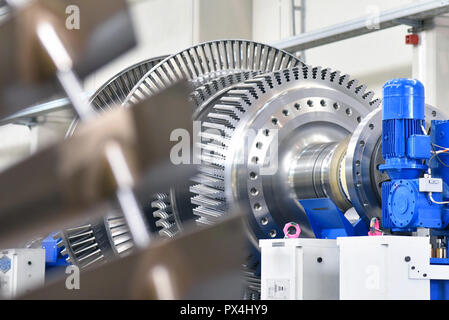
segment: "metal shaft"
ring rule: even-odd
[[[292,164],[290,168],[289,178],[290,184],[298,199],[323,198],[330,198],[343,210],[350,208],[350,203],[344,191],[344,182],[341,178],[341,173],[346,144],[346,139],[340,143],[336,142],[316,144],[311,145],[304,149]]]

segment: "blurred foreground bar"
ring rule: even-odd
[[[124,153],[127,164],[131,170],[137,195],[149,195],[186,180],[195,172],[195,166],[189,164],[175,165],[170,159],[171,148],[176,142],[170,141],[170,137],[174,129],[184,129],[192,138],[191,106],[187,99],[189,90],[186,83],[182,82],[149,99],[129,108],[115,108],[96,119],[80,125],[74,136],[58,144],[42,150],[0,174],[0,247],[10,247],[16,245],[18,241],[54,231],[81,221],[103,211],[95,209],[115,194],[116,186],[104,153],[105,147],[111,141],[118,143]],[[190,140],[187,145],[192,150]]]
[[[47,22],[51,24],[62,41],[67,50],[72,61],[72,68],[79,77],[83,78],[136,45],[136,41],[132,23],[125,0],[31,0],[29,1],[10,1],[21,5],[14,7],[10,15],[0,22],[0,37],[6,45],[0,46],[0,118],[4,118],[28,106],[62,91],[56,81],[55,75],[55,67],[41,46],[36,35],[38,25],[43,22]],[[77,13],[79,8],[79,29],[73,28]]]
[[[23,299],[209,299],[240,299],[242,286],[241,265],[244,260],[244,246],[247,240],[244,235],[242,217],[234,215],[213,226],[186,232],[177,238],[155,242],[148,248],[89,271],[80,273],[80,286],[78,290],[70,290],[66,288],[66,279],[62,279],[23,297]]]

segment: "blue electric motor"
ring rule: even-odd
[[[386,163],[378,168],[382,171],[387,172],[391,180],[382,184],[382,227],[396,231],[415,231],[417,227],[434,228],[440,228],[445,227],[442,217],[442,206],[431,201],[428,193],[420,191],[419,179],[428,168],[428,162],[431,156],[431,139],[423,130],[425,123],[424,87],[420,81],[411,79],[392,79],[383,86],[383,121],[382,154]],[[433,197],[435,202],[441,199],[440,193],[435,193]]]

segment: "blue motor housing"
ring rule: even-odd
[[[386,163],[379,168],[387,172],[391,179],[409,179],[418,178],[427,167],[422,162],[430,157],[430,136],[423,135],[422,128],[425,119],[424,114],[424,87],[418,80],[404,79],[392,79],[385,84],[383,88],[383,119],[382,154]]]
[[[393,231],[415,231],[417,227],[434,228],[446,227],[442,217],[442,206],[432,202],[427,193],[419,191],[419,178],[428,168],[428,164],[431,154],[431,143],[430,136],[426,135],[422,129],[425,124],[424,107],[424,87],[418,80],[408,79],[394,79],[387,82],[383,88],[383,120],[382,153],[386,163],[378,168],[382,171],[387,172],[391,180],[382,184],[382,226]],[[441,201],[441,194],[435,192],[433,196],[435,201]]]

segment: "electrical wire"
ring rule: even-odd
[[[449,148],[443,147],[439,145],[432,143],[431,142],[431,147],[434,154],[432,156],[429,160],[428,163],[428,172],[431,177],[431,173],[430,164],[433,158],[436,157],[440,163],[447,167],[449,167],[449,166],[444,163],[437,154],[445,153],[449,153]],[[431,202],[436,204],[443,205],[449,204],[449,201],[436,201],[433,197],[432,192],[429,192],[428,194],[431,201]],[[434,147],[437,147],[443,150],[440,150],[436,151]]]
[[[445,204],[449,204],[449,201],[445,201],[441,202],[434,200],[432,193],[432,192],[427,193],[429,194],[429,197],[432,202],[436,204],[444,205]]]
[[[438,155],[437,151],[435,151],[434,146],[445,150],[449,150],[449,148],[447,148],[437,145],[433,143],[431,143],[432,150],[434,153],[434,154],[429,160],[429,166],[431,161],[435,156],[439,162],[446,167],[448,167],[449,169],[449,165],[448,165],[442,161],[440,157]],[[444,151],[442,150],[437,150],[440,151]],[[441,152],[439,153],[443,153],[445,152]]]
[[[432,145],[438,147],[442,149],[449,149],[449,148],[445,147],[443,147],[434,143],[432,143]]]

